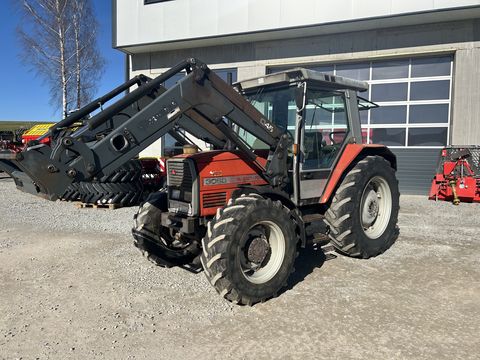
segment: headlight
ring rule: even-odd
[[[171,198],[174,199],[178,199],[176,200],[180,199],[180,190],[176,189],[173,189],[171,192]]]
[[[188,207],[188,216],[193,216],[193,209],[191,204],[189,204]]]

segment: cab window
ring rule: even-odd
[[[343,92],[322,91],[310,90],[307,93],[307,99],[305,113],[305,126],[303,140],[303,170],[325,169],[331,167],[340,149],[346,138],[349,131],[347,117],[345,97]]]
[[[253,106],[269,120],[282,130],[287,130],[294,137],[295,129],[296,108],[295,99],[295,87],[289,87],[287,88],[279,88],[267,90],[263,88],[253,94],[247,95],[247,98]],[[248,145],[257,150],[260,149],[268,149],[268,146],[251,134],[241,129],[240,128],[239,134]]]

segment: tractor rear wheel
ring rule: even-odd
[[[161,214],[167,210],[167,191],[160,191],[151,194],[148,198],[139,208],[137,214],[134,215],[134,225],[132,229],[132,234],[134,238],[134,244],[148,260],[158,266],[167,267],[179,266],[192,263],[196,257],[200,254],[200,246],[198,241],[192,239],[176,238],[171,236],[170,229],[161,225]]]
[[[229,201],[228,205],[217,211],[217,216],[208,223],[207,233],[203,240],[203,251],[201,257],[202,264],[207,278],[221,296],[230,301],[241,304],[250,305],[275,297],[282,287],[286,286],[289,275],[293,272],[297,249],[298,238],[296,232],[295,224],[288,209],[279,201],[273,201],[256,194],[248,194]]]
[[[399,197],[398,182],[395,176],[395,171],[387,160],[379,156],[368,156],[356,164],[348,173],[338,188],[326,213],[324,220],[329,230],[329,236],[333,245],[339,253],[353,257],[362,258],[368,258],[376,256],[390,248],[397,238],[399,233],[397,225],[399,208]]]

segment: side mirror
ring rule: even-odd
[[[297,109],[301,111],[304,108],[305,104],[304,92],[306,84],[305,83],[301,83],[295,90],[295,101]]]

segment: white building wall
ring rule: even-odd
[[[177,0],[144,5],[144,0],[116,0],[116,47],[153,43],[167,43],[212,37],[216,38],[228,35],[259,32],[335,23],[348,22],[385,17],[391,17],[422,12],[440,12],[444,10],[480,5],[480,0],[320,0],[237,0],[233,1],[223,0]]]

